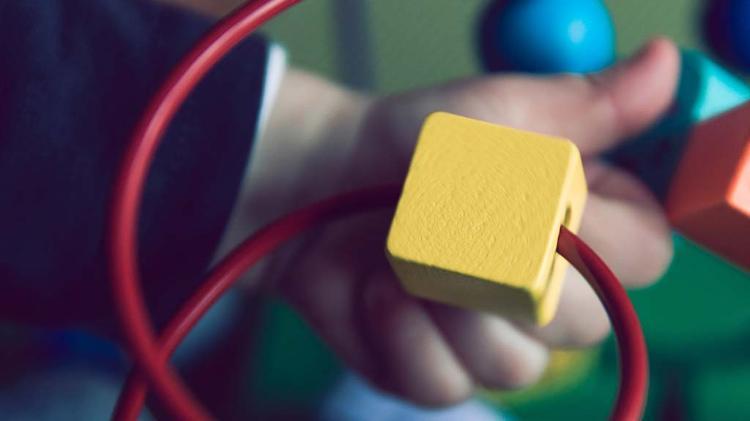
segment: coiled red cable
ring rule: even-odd
[[[184,420],[206,420],[212,417],[193,397],[167,362],[170,354],[200,318],[245,270],[286,241],[307,229],[353,213],[395,205],[400,190],[396,187],[380,187],[337,196],[291,214],[268,226],[246,241],[212,271],[208,279],[170,322],[162,337],[157,339],[142,297],[137,256],[137,222],[144,184],[156,150],[171,120],[188,95],[207,72],[238,43],[263,23],[301,0],[260,0],[249,2],[218,23],[180,62],[151,102],[135,130],[119,171],[112,201],[109,242],[111,281],[118,314],[127,344],[136,366],[127,383],[114,415],[116,420],[135,420],[142,408],[148,384],[173,418]],[[575,236],[562,228],[557,251],[573,264],[589,281],[607,308],[618,342],[621,361],[621,383],[612,418],[619,420],[637,419],[642,412],[645,401],[648,373],[646,347],[637,316],[619,282],[601,260]]]

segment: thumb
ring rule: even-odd
[[[607,149],[616,143],[645,129],[664,113],[671,103],[677,82],[679,70],[679,54],[673,43],[661,38],[649,42],[635,55],[600,73],[584,76],[565,75],[541,78],[524,75],[504,75],[474,80],[452,91],[458,91],[462,88],[471,95],[460,95],[465,101],[451,101],[452,109],[461,114],[495,123],[567,138],[576,143],[583,154],[591,155]]]
[[[516,74],[503,74],[455,81],[442,85],[378,99],[369,110],[365,126],[378,139],[387,139],[406,157],[402,161],[407,161],[425,117],[435,111],[446,111],[489,122],[566,138],[576,143],[584,155],[591,155],[602,151],[648,127],[666,111],[672,100],[679,73],[679,54],[673,43],[662,37],[648,43],[635,55],[600,73],[583,77],[566,75],[550,77],[538,77]],[[400,175],[404,165],[399,164],[387,170]],[[394,162],[392,152],[383,162]],[[381,146],[383,142],[370,142]]]
[[[598,133],[589,132],[578,139],[580,148],[589,153],[599,152],[626,138],[637,134],[655,122],[669,107],[673,99],[679,75],[679,53],[673,43],[665,39],[659,38],[648,43],[632,57],[601,73],[592,75],[587,78],[593,92],[593,99],[589,111],[593,117],[598,119],[593,126],[602,131]]]

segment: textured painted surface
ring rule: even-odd
[[[749,174],[750,170],[750,103],[744,105],[697,126],[693,131],[686,150],[674,178],[667,202],[667,212],[673,225],[685,235],[746,269],[750,269],[750,192]]]
[[[568,228],[577,230],[585,200],[586,188],[579,152],[570,141],[494,125],[445,113],[436,113],[428,118],[422,130],[387,241],[387,251],[394,269],[408,291],[419,296],[450,304],[492,312],[545,324],[554,316],[566,264],[555,252],[559,227],[565,218]]]

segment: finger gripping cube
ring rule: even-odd
[[[504,127],[445,113],[434,113],[424,123],[388,236],[386,250],[391,265],[407,291],[417,296],[456,306],[495,313],[514,319],[529,320],[541,325],[550,321],[555,313],[567,264],[555,251],[561,223],[575,232],[578,228],[587,192],[580,155],[576,147],[567,140]]]

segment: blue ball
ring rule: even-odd
[[[726,19],[723,26],[725,33],[725,39],[727,43],[724,50],[728,53],[726,58],[737,67],[745,71],[750,71],[750,1],[746,0],[728,0],[726,3]]]
[[[483,60],[489,71],[514,71],[536,73],[586,73],[598,71],[611,64],[615,59],[614,42],[614,28],[606,7],[601,0],[510,0],[497,3],[485,17],[482,30]]]

